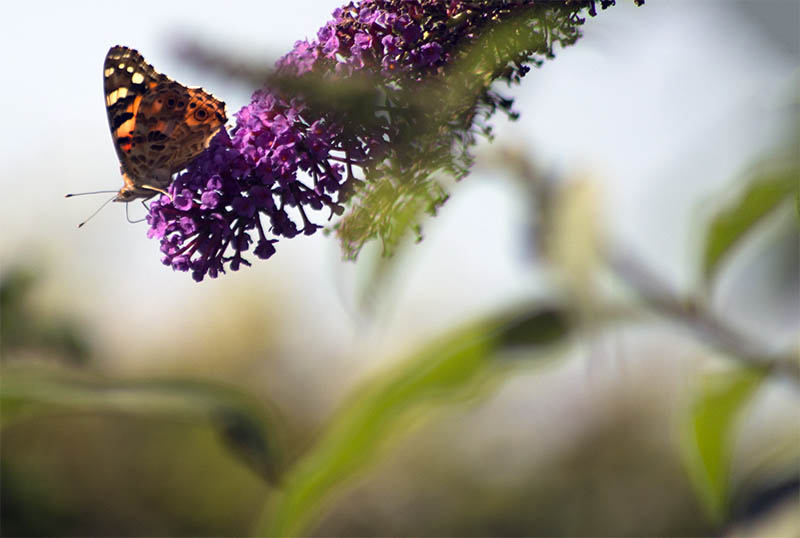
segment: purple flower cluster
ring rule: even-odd
[[[341,117],[311,109],[307,102],[272,87],[255,92],[250,103],[235,114],[236,124],[229,134],[223,129],[200,156],[174,180],[168,192],[150,205],[148,237],[160,239],[163,263],[179,271],[190,271],[196,281],[250,264],[243,255],[249,251],[262,260],[274,255],[277,238],[312,234],[321,228],[309,219],[311,211],[328,210],[328,218],[341,214],[356,184],[363,184],[354,171],[367,178],[381,175],[392,145],[415,130],[411,124],[394,121],[389,113],[375,114],[377,120],[355,129],[342,127]],[[410,90],[427,77],[441,75],[458,46],[473,39],[479,27],[516,8],[541,3],[530,0],[494,0],[481,5],[460,0],[366,0],[335,10],[333,19],[319,31],[315,41],[298,41],[292,51],[276,63],[278,76],[300,78],[311,73],[333,82],[359,73],[370,77],[384,93],[386,103],[393,104],[388,96]],[[481,97],[492,110],[511,105],[487,92]],[[517,61],[516,76],[524,74],[526,67]],[[453,144],[446,140],[441,145],[447,153]],[[578,4],[594,4],[593,0],[583,0]],[[298,176],[301,172],[308,177],[303,181]]]
[[[336,195],[345,184],[345,166],[361,165],[376,144],[376,140],[345,140],[336,126],[323,118],[304,118],[305,105],[297,100],[289,100],[268,89],[256,91],[250,103],[235,114],[236,124],[230,136],[223,130],[212,141],[207,150],[176,178],[169,189],[169,197],[163,195],[150,205],[148,237],[160,239],[164,263],[176,270],[191,271],[194,279],[200,281],[207,275],[214,278],[227,268],[236,271],[242,265],[250,265],[242,255],[251,249],[256,258],[267,259],[275,252],[276,237],[292,238],[300,233],[311,235],[321,227],[309,220],[308,211],[327,207],[332,215],[344,211]],[[418,45],[423,29],[407,16],[379,9],[365,2],[359,11],[352,5],[334,12],[335,18],[319,31],[317,42],[297,42],[293,51],[278,62],[279,71],[299,75],[320,68],[338,75],[371,66],[381,66],[388,74],[402,65],[416,68],[430,66],[442,60],[441,47],[434,43]],[[311,177],[310,186],[297,178],[300,171]],[[349,33],[341,31],[345,23],[351,24]]]
[[[194,279],[200,281],[206,274],[214,278],[227,266],[234,271],[250,263],[241,256],[255,244],[253,254],[263,260],[275,253],[274,240],[268,237],[261,216],[268,218],[270,236],[293,237],[300,233],[311,235],[319,228],[307,218],[305,207],[318,210],[326,206],[339,213],[339,206],[330,196],[340,188],[343,166],[332,161],[330,142],[336,129],[320,120],[307,125],[298,118],[299,105],[287,103],[269,93],[257,92],[251,103],[236,114],[237,126],[231,137],[224,129],[215,137],[207,150],[191,164],[187,171],[178,176],[169,188],[169,197],[163,195],[151,204],[147,220],[150,225],[149,236],[160,239],[165,264],[182,271],[191,271]],[[298,171],[304,171],[313,178],[313,188],[297,180]],[[301,227],[289,216],[292,208],[300,215]]]
[[[372,72],[377,69],[387,79],[395,78],[401,74],[414,73],[418,79],[423,77],[431,67],[444,64],[443,46],[436,41],[423,39],[423,27],[421,23],[425,2],[410,1],[403,3],[376,0],[361,2],[357,7],[352,3],[333,12],[334,19],[326,24],[317,34],[317,40],[311,43],[304,41],[297,42],[293,51],[277,62],[279,69],[299,76],[319,67],[331,73],[346,76],[366,70]]]

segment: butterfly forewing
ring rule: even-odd
[[[104,65],[104,88],[109,125],[119,159],[124,168],[126,151],[129,151],[132,143],[131,134],[135,126],[137,111],[141,98],[147,90],[155,87],[169,78],[159,73],[135,50],[119,46],[115,46],[108,51]]]

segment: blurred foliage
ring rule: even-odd
[[[0,382],[0,530],[3,536],[125,535],[138,536],[175,535],[243,535],[248,529],[270,485],[278,482],[285,460],[281,427],[272,410],[236,386],[184,377],[123,379],[100,373],[88,344],[82,344],[84,360],[75,365],[73,339],[52,338],[50,328],[62,317],[53,310],[40,316],[32,298],[40,292],[39,271],[21,265],[3,273],[3,358]],[[76,317],[69,324],[77,335],[85,332]]]
[[[3,536],[199,536],[244,535],[263,498],[269,490],[266,484],[231,455],[209,423],[151,416],[93,412],[86,413],[45,414],[3,429],[0,492]]]
[[[562,398],[546,387],[563,379],[563,363],[553,363],[544,368],[518,370],[487,398],[470,404],[450,407],[394,444],[391,452],[368,474],[341,492],[328,508],[312,536],[711,536],[713,529],[692,494],[692,486],[682,468],[672,442],[673,417],[650,385],[651,371],[613,387],[613,397],[592,400],[593,410],[581,404],[583,393],[570,391]],[[552,421],[573,432],[564,439],[562,428],[552,426]],[[597,386],[587,382],[582,388],[590,392]]]
[[[301,536],[306,534],[333,492],[374,461],[380,450],[423,416],[430,417],[436,406],[474,398],[478,389],[486,382],[497,354],[505,350],[524,348],[532,352],[536,346],[556,343],[569,333],[567,322],[561,313],[549,309],[541,310],[537,308],[525,313],[503,314],[488,320],[453,330],[402,361],[399,366],[356,391],[329,425],[325,433],[295,466],[286,480],[286,486],[276,506],[268,507],[256,529],[256,536]]]
[[[738,369],[732,372],[709,374],[701,380],[701,386],[689,412],[684,441],[683,456],[691,478],[712,520],[718,524],[723,523],[729,512],[729,479],[731,470],[732,450],[737,421],[743,410],[763,381],[765,374],[763,370],[747,369]]]
[[[282,464],[282,448],[275,421],[260,404],[237,389],[220,384],[182,379],[113,380],[71,370],[53,370],[12,365],[4,368],[0,404],[3,410],[0,427],[4,429],[21,422],[48,415],[116,413],[199,423],[210,426],[233,451],[238,456],[259,475],[271,482],[277,482]]]
[[[770,374],[788,377],[793,384],[800,382],[796,341],[790,347],[752,338],[711,308],[702,292],[681,294],[629,252],[604,235],[603,220],[598,214],[599,192],[585,179],[547,177],[537,170],[524,151],[501,150],[501,155],[492,162],[512,171],[530,196],[532,228],[531,239],[539,256],[536,260],[553,271],[569,308],[587,316],[579,316],[575,321],[611,323],[614,309],[609,309],[607,292],[600,286],[604,273],[611,271],[646,309],[684,324],[695,334],[742,365],[731,372],[708,375],[688,406],[681,435],[681,455],[684,467],[710,523],[708,530],[719,532],[734,519],[731,499],[749,496],[749,492],[732,488],[731,475],[740,419]],[[708,280],[719,274],[734,248],[751,242],[762,220],[795,197],[800,179],[799,155],[794,146],[787,152],[778,147],[752,168],[741,196],[714,214],[708,229],[704,270]],[[798,445],[789,447],[790,455],[781,454],[769,469],[779,484],[785,485],[796,468],[786,462],[798,459]],[[791,264],[795,272],[783,272],[773,286],[794,297],[797,259]],[[800,483],[790,478],[782,496],[761,496],[770,508],[787,496],[797,498]],[[769,259],[780,257],[775,244],[770,244]],[[628,323],[636,320],[638,316],[628,316]]]
[[[790,103],[785,105],[788,126],[787,135],[749,168],[742,176],[735,196],[718,196],[725,201],[715,212],[706,232],[701,273],[707,286],[711,284],[726,262],[740,245],[746,242],[747,237],[760,228],[759,224],[784,205],[794,203],[796,216],[794,229],[800,229],[800,94],[796,89]]]
[[[36,311],[31,304],[31,295],[41,278],[40,274],[28,267],[19,266],[3,268],[0,278],[0,356],[4,359],[19,351],[35,351],[44,352],[70,364],[86,364],[90,354],[90,348],[77,320]]]
[[[703,274],[707,282],[712,280],[732,250],[744,240],[745,236],[753,230],[759,222],[779,207],[798,197],[800,186],[800,161],[795,153],[794,162],[784,163],[784,167],[776,168],[774,163],[768,168],[758,167],[737,198],[715,215],[708,230],[705,243],[703,265]]]

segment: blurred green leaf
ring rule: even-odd
[[[717,523],[723,522],[728,510],[729,490],[729,476],[736,422],[742,411],[760,385],[766,373],[763,369],[742,369],[732,372],[712,375],[706,378],[690,411],[683,454],[684,461],[695,489],[710,517]]]
[[[22,421],[46,415],[78,413],[121,413],[168,418],[179,417],[189,420],[212,425],[225,444],[252,470],[272,483],[277,482],[282,464],[282,457],[277,426],[273,417],[267,413],[259,402],[235,388],[217,383],[184,379],[148,379],[123,381],[100,378],[71,370],[34,367],[5,366],[0,387],[1,429]]]
[[[703,264],[703,274],[706,282],[710,282],[718,271],[721,265],[733,249],[758,222],[787,200],[796,195],[800,181],[798,168],[794,166],[789,167],[766,174],[759,175],[747,185],[738,198],[718,213],[713,219],[709,227],[705,242]]]
[[[388,441],[406,429],[415,418],[439,405],[474,397],[488,376],[496,352],[524,346],[534,347],[557,342],[568,333],[563,316],[554,310],[537,308],[527,312],[502,315],[486,321],[472,324],[453,331],[408,357],[389,373],[372,380],[359,390],[333,420],[328,429],[305,457],[299,461],[287,477],[285,489],[277,505],[266,508],[255,532],[260,536],[297,536],[307,532],[334,491],[375,460]]]

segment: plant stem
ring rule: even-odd
[[[735,329],[724,319],[709,309],[705,302],[692,296],[682,297],[651,269],[630,253],[623,250],[616,250],[610,257],[609,264],[613,273],[626,284],[649,309],[685,326],[704,340],[747,366],[766,370],[773,373],[789,377],[796,383],[800,383],[800,363],[797,356],[797,350],[791,350],[787,353],[778,353],[767,351],[766,346],[747,337]]]

